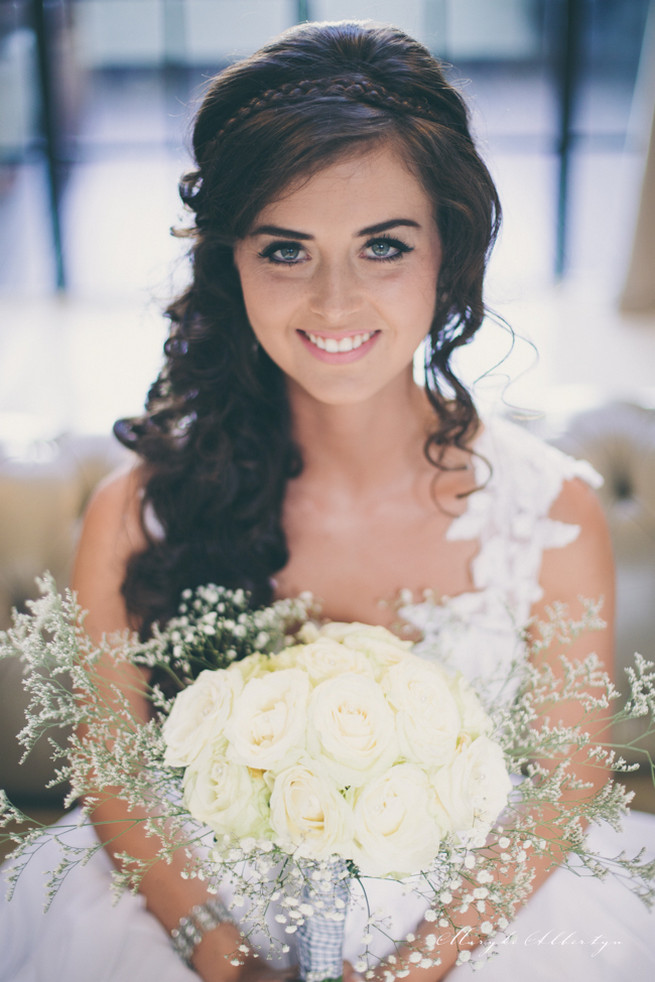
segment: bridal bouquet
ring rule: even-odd
[[[511,784],[500,744],[488,736],[493,725],[474,692],[461,676],[449,677],[440,667],[411,653],[409,642],[400,641],[385,628],[333,622],[319,629],[308,624],[301,633],[302,641],[274,654],[252,654],[224,669],[205,671],[176,698],[162,729],[165,765],[184,768],[183,800],[191,815],[211,828],[219,840],[249,836],[269,842],[298,859],[322,860],[336,855],[355,864],[363,875],[404,877],[432,866],[446,837],[456,835],[481,846],[507,800]]]
[[[489,706],[461,675],[446,672],[424,644],[420,656],[385,628],[356,624],[315,624],[310,598],[279,602],[261,610],[250,610],[246,594],[209,585],[184,594],[179,614],[144,644],[127,635],[94,646],[84,631],[84,616],[70,593],[60,596],[49,578],[41,582],[42,595],[0,640],[0,654],[22,654],[31,704],[21,739],[27,749],[52,725],[71,727],[67,741],[52,746],[60,765],[56,779],[70,783],[69,804],[84,796],[87,813],[107,789],[121,786],[121,797],[148,816],[138,820],[161,841],[160,859],[183,849],[188,876],[201,876],[226,897],[245,938],[254,941],[264,929],[268,951],[292,951],[307,982],[341,975],[346,918],[360,933],[355,969],[365,974],[384,955],[389,976],[402,977],[413,963],[426,967],[439,962],[437,934],[469,924],[462,936],[466,943],[473,913],[477,939],[489,939],[504,928],[531,888],[530,854],[600,876],[615,871],[650,905],[655,898],[655,864],[639,856],[599,857],[585,843],[584,822],[605,820],[617,828],[630,800],[622,784],[609,780],[597,791],[578,781],[569,766],[572,755],[598,767],[630,770],[611,748],[604,732],[616,717],[647,716],[652,733],[655,708],[655,667],[638,657],[629,677],[631,693],[624,710],[609,711],[618,694],[592,655],[555,674],[544,652],[560,639],[599,625],[594,607],[574,626],[557,610],[530,652],[517,658],[503,691]],[[149,669],[151,681],[145,688],[153,710],[147,723],[135,718],[125,692],[102,677],[107,661]],[[4,796],[1,800],[0,825],[15,845],[10,876],[15,883],[44,830],[23,827],[24,817]],[[401,937],[391,936],[388,922],[389,888],[395,883],[394,905],[407,906],[413,919]],[[579,701],[581,722],[569,728],[548,720],[554,705],[567,697]],[[125,854],[116,887],[136,888],[149,865]],[[51,897],[70,868],[90,857],[63,844],[61,864],[50,874]],[[417,940],[411,927],[422,919],[435,927]],[[471,957],[464,944],[459,959]]]

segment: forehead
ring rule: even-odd
[[[280,224],[282,215],[287,223],[301,220],[332,224],[342,221],[354,225],[361,226],[392,217],[411,217],[424,220],[433,213],[433,203],[417,178],[409,169],[398,151],[391,146],[384,145],[340,158],[307,177],[293,182],[261,210],[256,223],[264,221]],[[371,222],[365,221],[370,216]]]

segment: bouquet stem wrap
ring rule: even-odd
[[[328,864],[313,864],[308,867],[307,874],[300,898],[301,911],[305,916],[299,924],[296,935],[300,978],[305,982],[324,982],[341,979],[343,972],[343,953],[345,924],[349,895],[349,883],[346,862],[336,858]]]

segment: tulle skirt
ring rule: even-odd
[[[198,977],[178,959],[162,926],[149,914],[141,897],[125,893],[115,902],[110,889],[111,863],[102,849],[85,865],[76,867],[60,887],[47,913],[43,912],[46,874],[60,862],[56,839],[50,837],[22,872],[12,901],[0,901],[0,981],[5,982],[176,982],[190,982]],[[655,977],[655,916],[622,884],[610,877],[602,881],[563,870],[554,873],[519,914],[477,976],[484,982],[576,980],[587,982],[647,982]],[[424,905],[422,899],[406,894],[392,882],[372,881],[367,890],[369,904],[387,912],[389,935],[401,938],[421,920]],[[655,856],[655,816],[631,813],[620,836],[605,828],[592,830],[593,844],[607,855],[617,855],[623,848],[630,854],[643,847]],[[360,952],[366,917],[363,907],[354,903],[346,923],[345,956],[355,962]],[[472,966],[465,964],[451,971],[447,978],[464,982],[471,977]],[[94,832],[84,826],[74,831],[79,845],[91,844]],[[291,952],[273,959],[278,967],[290,966],[296,961],[291,937]],[[373,938],[373,948],[384,954],[384,943]],[[254,939],[263,946],[267,945],[264,933]],[[271,930],[280,930],[271,911]]]

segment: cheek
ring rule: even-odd
[[[440,265],[440,253],[433,263],[429,264],[422,272],[419,283],[417,285],[417,294],[421,299],[425,307],[429,309],[430,318],[431,320],[436,306],[437,298],[437,290],[439,281]]]
[[[266,302],[266,291],[263,287],[259,277],[251,274],[249,270],[242,268],[239,272],[244,305],[248,319],[255,333],[265,327],[267,318],[271,312],[271,308]]]
[[[241,273],[240,278],[243,299],[246,312],[251,323],[254,327],[259,318],[260,312],[262,305],[261,292],[258,287],[256,281],[252,280],[247,274]]]
[[[293,288],[291,284],[273,276],[267,276],[260,271],[254,271],[244,267],[240,272],[241,285],[245,308],[253,329],[270,329],[281,324],[286,318],[289,312],[297,301],[298,290]]]
[[[245,248],[239,249],[238,245],[234,252],[234,265],[241,288],[244,305],[249,319],[252,323],[263,303],[261,277],[254,258]]]
[[[420,269],[410,282],[406,284],[402,300],[407,317],[411,317],[417,322],[416,326],[419,327],[418,320],[422,323],[427,334],[431,324],[436,306],[438,277],[434,267],[427,267]]]

